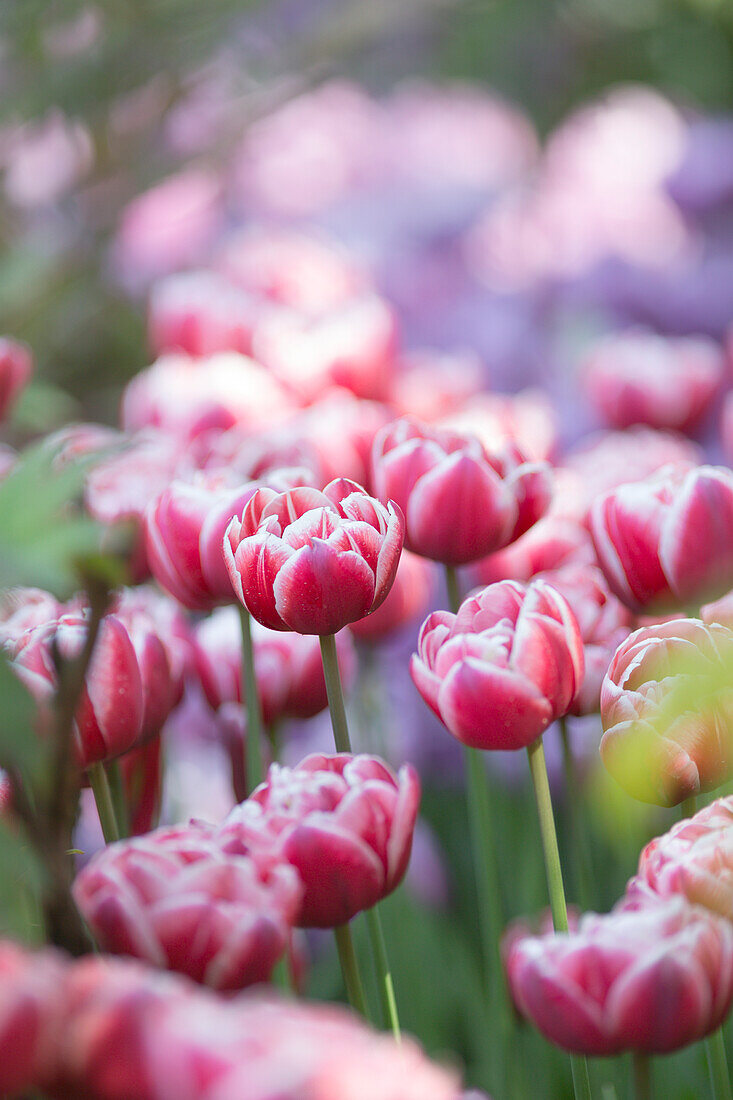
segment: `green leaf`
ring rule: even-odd
[[[30,842],[17,824],[0,819],[0,937],[8,936],[30,944],[40,944],[45,940],[41,915],[41,894],[44,878],[43,868]]]
[[[26,782],[33,787],[49,761],[49,745],[37,736],[34,729],[36,714],[36,704],[29,692],[13,671],[7,656],[3,654],[0,658],[0,767],[18,771]]]

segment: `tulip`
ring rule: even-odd
[[[127,811],[130,835],[136,836],[146,834],[155,827],[160,813],[162,776],[162,744],[160,736],[155,738],[127,753],[120,760],[120,768],[125,806]]]
[[[497,455],[490,455],[476,438],[438,430],[404,418],[385,427],[375,436],[372,460],[375,491],[380,499],[394,499],[405,514],[405,541],[407,548],[423,556],[454,566],[474,561],[516,539],[533,525],[548,508],[550,493],[548,470],[543,464],[527,463],[518,448],[512,447]]]
[[[287,947],[291,927],[300,907],[301,888],[295,872],[285,864],[222,854],[211,830],[201,824],[160,830],[141,838],[117,842],[96,855],[80,873],[74,884],[74,897],[102,950],[138,957],[158,967],[175,970],[217,990],[235,990],[270,978],[273,967]]]
[[[317,456],[324,484],[339,477],[346,477],[371,489],[371,453],[375,434],[391,419],[386,406],[374,401],[361,400],[348,390],[334,387],[308,408],[290,421],[287,428],[288,436],[295,436],[308,445]]]
[[[396,777],[378,758],[344,753],[331,756],[310,754],[295,769],[271,765],[267,780],[222,824],[217,839],[224,852],[265,851],[271,859],[288,861],[298,872],[305,889],[296,923],[303,927],[334,927],[344,924],[358,912],[370,908],[398,886],[407,870],[419,800],[419,779],[410,765],[403,766]]]
[[[471,352],[447,353],[424,349],[403,354],[397,364],[390,391],[390,403],[399,416],[413,416],[423,421],[434,422],[459,409],[478,395],[483,387],[485,373],[479,356]]]
[[[252,334],[257,314],[262,308],[257,301],[213,272],[202,270],[171,275],[155,284],[150,295],[148,318],[149,343],[155,355],[171,352],[182,352],[196,358],[206,358],[221,352],[232,351],[248,355],[252,349]]]
[[[396,574],[404,533],[402,514],[390,503],[386,507],[369,496],[361,486],[344,478],[329,483],[323,491],[302,487],[281,494],[265,488],[256,492],[245,508],[241,520],[233,518],[224,538],[224,555],[234,591],[255,619],[271,629],[293,630],[303,634],[331,635],[375,610],[385,600]]]
[[[433,612],[421,627],[417,654],[412,657],[410,671],[414,682],[426,702],[457,739],[474,748],[501,750],[526,748],[540,736],[551,722],[568,712],[582,685],[584,670],[583,642],[578,624],[565,599],[550,585],[538,579],[527,586],[509,580],[492,585],[462,603],[457,615],[442,611]]]
[[[425,614],[435,585],[435,566],[409,551],[402,551],[394,583],[385,601],[374,613],[350,625],[349,630],[362,642],[378,642]]]
[[[0,600],[0,645],[12,648],[26,631],[58,619],[63,614],[63,607],[53,595],[42,590],[33,588],[13,588],[4,591]]]
[[[695,427],[711,403],[723,379],[724,357],[720,348],[711,340],[699,337],[666,338],[637,329],[603,338],[591,348],[584,365],[584,381],[591,403],[612,428],[623,429],[635,424],[645,424],[655,428],[688,431]]]
[[[733,666],[733,631],[718,625],[707,626],[698,620],[680,619],[637,630],[617,649],[601,688],[601,715],[604,731],[600,749],[604,765],[626,791],[642,801],[669,807],[720,785],[733,771],[733,745],[729,732],[733,711],[730,677]]]
[[[0,941],[0,1077],[0,1095],[9,1096],[27,1092],[52,1072],[64,1006],[60,994],[59,982],[63,975],[62,959],[49,950],[34,955],[7,941]]]
[[[655,612],[686,607],[716,598],[733,586],[733,472],[724,468],[705,466],[694,468],[679,465],[665,468],[643,482],[622,486],[597,500],[591,511],[590,526],[600,565],[613,592],[632,610]]]
[[[530,462],[543,462],[551,460],[557,448],[559,429],[557,412],[547,394],[539,389],[528,389],[516,394],[483,393],[469,400],[464,407],[441,420],[441,426],[451,431],[477,437],[490,454],[515,445]]]
[[[509,950],[507,971],[512,993],[521,1010],[550,1041],[570,1051],[592,1055],[612,1055],[628,1049],[650,1054],[667,1053],[697,1041],[715,1030],[725,1018],[733,1000],[733,925],[676,897],[634,912],[620,910],[601,917],[591,913],[582,918],[577,932],[519,939]]]
[[[22,391],[28,383],[33,371],[33,359],[29,348],[24,344],[6,337],[0,337],[0,421],[5,420]]]
[[[552,514],[543,517],[523,535],[508,546],[477,562],[471,571],[479,584],[484,585],[507,579],[525,582],[532,580],[537,575],[569,566],[592,565],[596,563],[596,556],[592,541],[586,528],[579,521]]]

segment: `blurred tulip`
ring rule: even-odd
[[[629,1049],[651,1054],[670,1052],[697,1041],[716,1029],[728,1014],[733,998],[733,926],[677,898],[635,912],[617,911],[604,916],[586,914],[575,933],[520,939],[509,951],[507,970],[512,993],[520,1009],[550,1041],[570,1051],[592,1055],[613,1055]]]
[[[361,400],[345,389],[333,388],[307,409],[289,422],[287,430],[288,438],[298,438],[317,455],[325,484],[339,477],[347,477],[368,488],[371,483],[371,452],[375,435],[391,418],[386,406],[376,402]]]
[[[721,349],[711,340],[700,337],[665,338],[638,329],[603,337],[589,350],[584,367],[584,382],[591,402],[609,426],[620,430],[635,424],[644,424],[655,428],[688,431],[694,428],[710,405],[723,379],[724,357]]]
[[[473,352],[446,353],[427,349],[423,349],[402,354],[396,364],[390,390],[389,402],[398,416],[411,416],[423,421],[431,422],[441,419],[474,398],[483,388],[485,372],[479,357]]]
[[[479,584],[484,585],[507,579],[527,582],[539,574],[569,566],[593,565],[597,561],[592,541],[586,528],[577,521],[550,514],[543,517],[523,535],[508,546],[476,562],[471,572]]]
[[[583,644],[579,626],[565,599],[548,583],[538,579],[526,587],[514,581],[497,582],[464,601],[456,615],[442,611],[433,612],[424,622],[410,667],[412,678],[425,701],[456,738],[470,747],[493,750],[523,749],[539,737],[551,722],[567,713],[581,688],[584,672]]]
[[[658,611],[683,609],[717,597],[733,586],[733,472],[721,467],[704,466],[692,468],[680,465],[666,467],[644,481],[619,487],[596,501],[591,511],[590,526],[600,565],[614,594],[634,611]]]
[[[326,708],[328,704],[319,643],[315,636],[271,630],[254,621],[251,628],[254,651],[254,663],[264,724],[269,726],[283,718],[310,718]],[[234,608],[221,608],[199,623],[195,630],[195,661],[198,674],[208,702],[216,711],[226,702],[242,703],[242,652],[239,616]],[[338,633],[336,642],[342,676],[349,684],[355,671],[355,657],[348,633]]]
[[[302,891],[296,873],[284,863],[263,864],[245,855],[222,855],[210,829],[200,824],[159,830],[144,837],[117,842],[98,853],[78,875],[74,885],[74,897],[102,950],[131,955],[161,968],[178,971],[214,989],[230,991],[269,979],[274,965],[286,950],[291,927],[297,915]]]
[[[224,538],[224,555],[234,589],[254,618],[269,628],[321,635],[333,634],[376,609],[385,599],[396,575],[405,527],[401,513],[391,503],[386,506],[369,496],[361,486],[344,478],[329,483],[322,492],[304,486],[279,494],[269,489],[260,489],[248,503],[240,519],[233,519]]]
[[[711,603],[702,606],[700,613],[701,619],[708,625],[715,623],[728,627],[729,629],[733,629],[733,589],[717,600]]]
[[[207,270],[173,274],[153,285],[148,310],[148,336],[151,349],[156,357],[168,352],[178,352],[197,358],[209,357],[221,352],[233,351],[246,355],[251,354],[253,327],[263,308],[256,300],[231,284],[223,277]]]
[[[386,599],[377,610],[365,618],[350,624],[349,630],[361,641],[378,642],[426,613],[435,585],[435,566],[416,555],[403,550],[394,582]]]
[[[733,668],[733,631],[719,625],[705,626],[700,620],[680,619],[635,631],[616,651],[601,688],[601,718],[605,730],[600,747],[601,757],[606,768],[626,791],[639,800],[665,806],[675,805],[692,796],[716,788],[733,773],[733,741],[729,733],[733,714],[733,690],[730,685]]]
[[[130,750],[139,740],[142,729],[144,706],[141,676],[135,649],[125,626],[114,614],[108,614],[103,619],[75,716],[73,735],[73,748],[79,768],[85,769],[92,764],[112,759]],[[61,659],[69,659],[81,652],[89,624],[81,615],[64,615],[58,619],[28,631],[15,647],[13,665],[20,678],[40,705],[44,726],[56,688],[57,677],[52,648],[57,647]]]
[[[119,763],[123,785],[125,803],[129,820],[130,835],[137,836],[148,833],[156,826],[160,812],[162,792],[162,742],[160,736],[153,739],[127,753],[121,758]]]
[[[267,779],[220,827],[218,842],[226,852],[264,851],[271,859],[288,861],[298,872],[306,890],[296,923],[304,927],[334,927],[345,923],[360,911],[372,907],[400,884],[408,866],[420,794],[419,779],[411,766],[405,765],[396,777],[384,763],[374,756],[344,754],[332,755],[310,754],[295,769],[271,765]]]
[[[62,956],[47,950],[34,955],[7,941],[0,941],[0,1065],[0,1094],[8,1097],[27,1092],[52,1073],[57,1052],[58,1036],[64,1010],[61,981],[63,973]]]
[[[382,499],[393,499],[405,513],[407,549],[450,566],[474,561],[516,539],[533,525],[547,509],[551,493],[548,468],[541,464],[526,463],[517,448],[508,449],[501,454],[489,455],[477,439],[437,430],[406,418],[384,427],[375,437],[373,451],[373,477],[376,494]]]
[[[63,613],[63,607],[53,595],[40,589],[19,587],[4,590],[0,596],[0,645],[12,647],[27,630],[44,625],[59,618]]]
[[[26,345],[6,337],[0,337],[0,421],[6,419],[21,392],[29,382],[33,369],[33,360],[30,350]]]
[[[558,415],[548,395],[540,388],[524,390],[517,394],[483,393],[469,400],[464,407],[442,417],[441,426],[446,430],[477,437],[488,452],[492,453],[515,445],[530,462],[543,462],[552,459],[557,447],[559,431]]]

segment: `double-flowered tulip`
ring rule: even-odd
[[[666,467],[645,480],[621,486],[598,499],[591,510],[590,526],[600,565],[613,592],[633,611],[654,611],[689,608],[720,596],[733,586],[733,472],[726,468],[707,466],[694,467],[678,464]]]
[[[331,635],[372,612],[385,600],[394,580],[405,534],[402,513],[391,502],[385,506],[367,494],[359,484],[343,478],[330,482],[322,491],[302,486],[282,493],[264,487],[254,494],[239,520],[236,516],[228,527],[224,541],[224,555],[234,591],[255,619],[271,629],[295,631],[302,634]]]
[[[456,738],[472,748],[501,750],[525,748],[541,736],[551,722],[567,713],[581,687],[584,674],[583,641],[577,621],[564,597],[547,583],[539,579],[526,586],[510,580],[491,585],[464,601],[456,615],[439,610],[430,615],[421,628],[417,653],[411,658],[411,676],[426,702]]]
[[[329,756],[312,753],[293,769],[272,764],[266,781],[223,822],[217,841],[228,852],[264,851],[270,859],[289,862],[297,871],[306,889],[296,923],[305,927],[332,927],[346,923],[359,911],[370,908],[399,885],[408,866],[420,792],[418,776],[410,765],[403,766],[396,777],[380,759],[364,755],[337,754]]]
[[[634,911],[618,910],[602,917],[591,913],[582,918],[577,931],[518,939],[508,952],[507,973],[512,994],[521,1012],[552,1042],[572,1052],[593,1055],[613,1055],[629,1049],[650,1054],[666,1053],[695,1042],[716,1029],[728,1014],[733,998],[733,925],[678,897]]]
[[[730,683],[733,670],[733,631],[716,624],[708,626],[696,619],[680,619],[637,630],[616,650],[601,688],[601,715],[604,731],[599,751],[607,769],[627,792],[640,800],[660,805],[676,805],[684,799],[718,787],[733,771],[733,739],[730,732],[733,719],[733,690]]]
[[[546,511],[552,494],[548,467],[543,463],[527,462],[517,445],[508,445],[500,452],[490,454],[476,437],[438,429],[406,418],[386,426],[375,437],[372,457],[374,490],[381,499],[393,499],[403,511],[406,523],[405,546],[416,553],[448,565],[460,565],[475,561],[513,541],[530,528]]]
[[[137,957],[159,967],[178,971],[201,983],[220,990],[236,990],[269,978],[275,964],[285,951],[300,902],[301,887],[296,873],[286,863],[222,853],[208,827],[192,825],[159,830],[141,838],[118,842],[99,852],[78,876],[74,885],[75,900],[103,950]]]

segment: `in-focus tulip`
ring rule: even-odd
[[[95,763],[112,759],[130,750],[139,740],[142,730],[144,703],[141,676],[135,649],[126,628],[116,616],[108,614],[103,619],[75,716],[73,735],[73,747],[78,764],[83,769]],[[40,706],[43,717],[55,694],[57,678],[52,646],[56,645],[62,659],[71,659],[82,649],[88,628],[88,621],[82,615],[66,615],[26,633],[15,647],[13,666]]]
[[[733,796],[715,801],[690,818],[677,823],[665,834],[652,840],[641,853],[637,875],[628,883],[624,908],[646,905],[655,899],[679,895],[733,922]]]
[[[0,421],[4,420],[8,415],[18,397],[29,381],[33,370],[33,361],[30,350],[26,345],[6,337],[0,337]]]
[[[638,423],[656,428],[688,431],[695,427],[710,404],[722,381],[724,370],[724,358],[721,348],[711,340],[699,337],[668,338],[640,330],[632,330],[603,338],[591,348],[584,365],[584,383],[591,402],[609,426],[620,430]]]
[[[438,430],[405,418],[385,427],[375,437],[373,451],[373,482],[376,494],[382,499],[394,499],[405,515],[405,544],[409,550],[445,564],[458,565],[474,561],[511,542],[531,527],[546,510],[550,499],[549,469],[542,464],[527,463],[516,446],[498,454],[489,454],[476,438]]]
[[[384,601],[394,581],[404,537],[403,515],[391,502],[386,506],[369,496],[359,484],[343,478],[329,483],[322,492],[302,486],[281,494],[269,489],[260,489],[247,504],[241,519],[233,518],[224,538],[224,555],[234,591],[256,620],[272,629],[322,635],[333,634],[375,610]]]
[[[550,585],[538,579],[527,586],[511,581],[500,582],[465,600],[456,615],[439,610],[430,615],[421,628],[417,653],[412,657],[410,671],[414,682],[426,702],[456,738],[472,748],[496,750],[514,750],[527,747],[541,735],[551,722],[567,713],[582,685],[584,672],[583,644],[579,626],[566,600]]]
[[[733,998],[733,925],[677,897],[638,911],[616,911],[604,916],[586,915],[574,933],[522,938],[510,948],[506,970],[512,994],[521,1011],[552,1042],[568,1050],[589,1055],[613,1055],[629,1049],[651,1054],[666,1053],[695,1042],[716,1029],[728,1014]]]
[[[219,990],[235,990],[269,979],[274,966],[287,947],[291,928],[298,911],[302,891],[296,873],[285,863],[257,861],[245,855],[224,855],[215,843],[212,831],[204,826],[189,826],[159,830],[140,838],[117,842],[97,854],[76,878],[73,897],[103,950],[140,958],[157,967],[179,971],[198,982]]]
[[[0,1095],[9,1097],[29,1091],[53,1072],[62,1015],[65,1009],[61,998],[63,970],[62,958],[49,951],[32,954],[7,941],[0,941],[0,1084]]]
[[[263,720],[267,726],[284,718],[309,718],[325,709],[328,704],[320,647],[315,636],[271,630],[254,621],[251,628],[254,656],[254,663]],[[216,711],[227,702],[242,703],[242,644],[239,617],[234,608],[220,608],[195,627],[195,666],[208,702]],[[341,675],[349,683],[355,670],[355,655],[347,633],[341,632],[336,639]]]
[[[306,890],[296,923],[304,927],[333,927],[345,923],[360,911],[372,907],[400,884],[408,865],[420,794],[418,775],[410,765],[403,766],[396,777],[378,757],[311,754],[294,769],[271,765],[267,780],[223,822],[217,840],[226,851],[264,851],[271,859],[288,861],[298,872]]]
[[[424,559],[407,551],[402,551],[394,583],[386,599],[376,611],[365,618],[351,624],[349,629],[359,640],[369,642],[379,641],[422,616],[430,605],[430,598],[435,586],[436,567]]]
[[[721,785],[733,770],[733,741],[730,731],[733,720],[733,693],[731,677],[733,670],[733,632],[724,626],[706,625],[695,619],[678,619],[635,631],[616,651],[601,688],[601,717],[605,731],[599,748],[604,765],[626,791],[642,801],[668,806]]]
[[[733,586],[733,471],[720,467],[703,466],[694,468],[679,465],[666,467],[644,481],[619,487],[597,500],[591,511],[590,526],[600,565],[612,590],[627,606],[636,611],[661,611],[695,606],[721,595]]]

